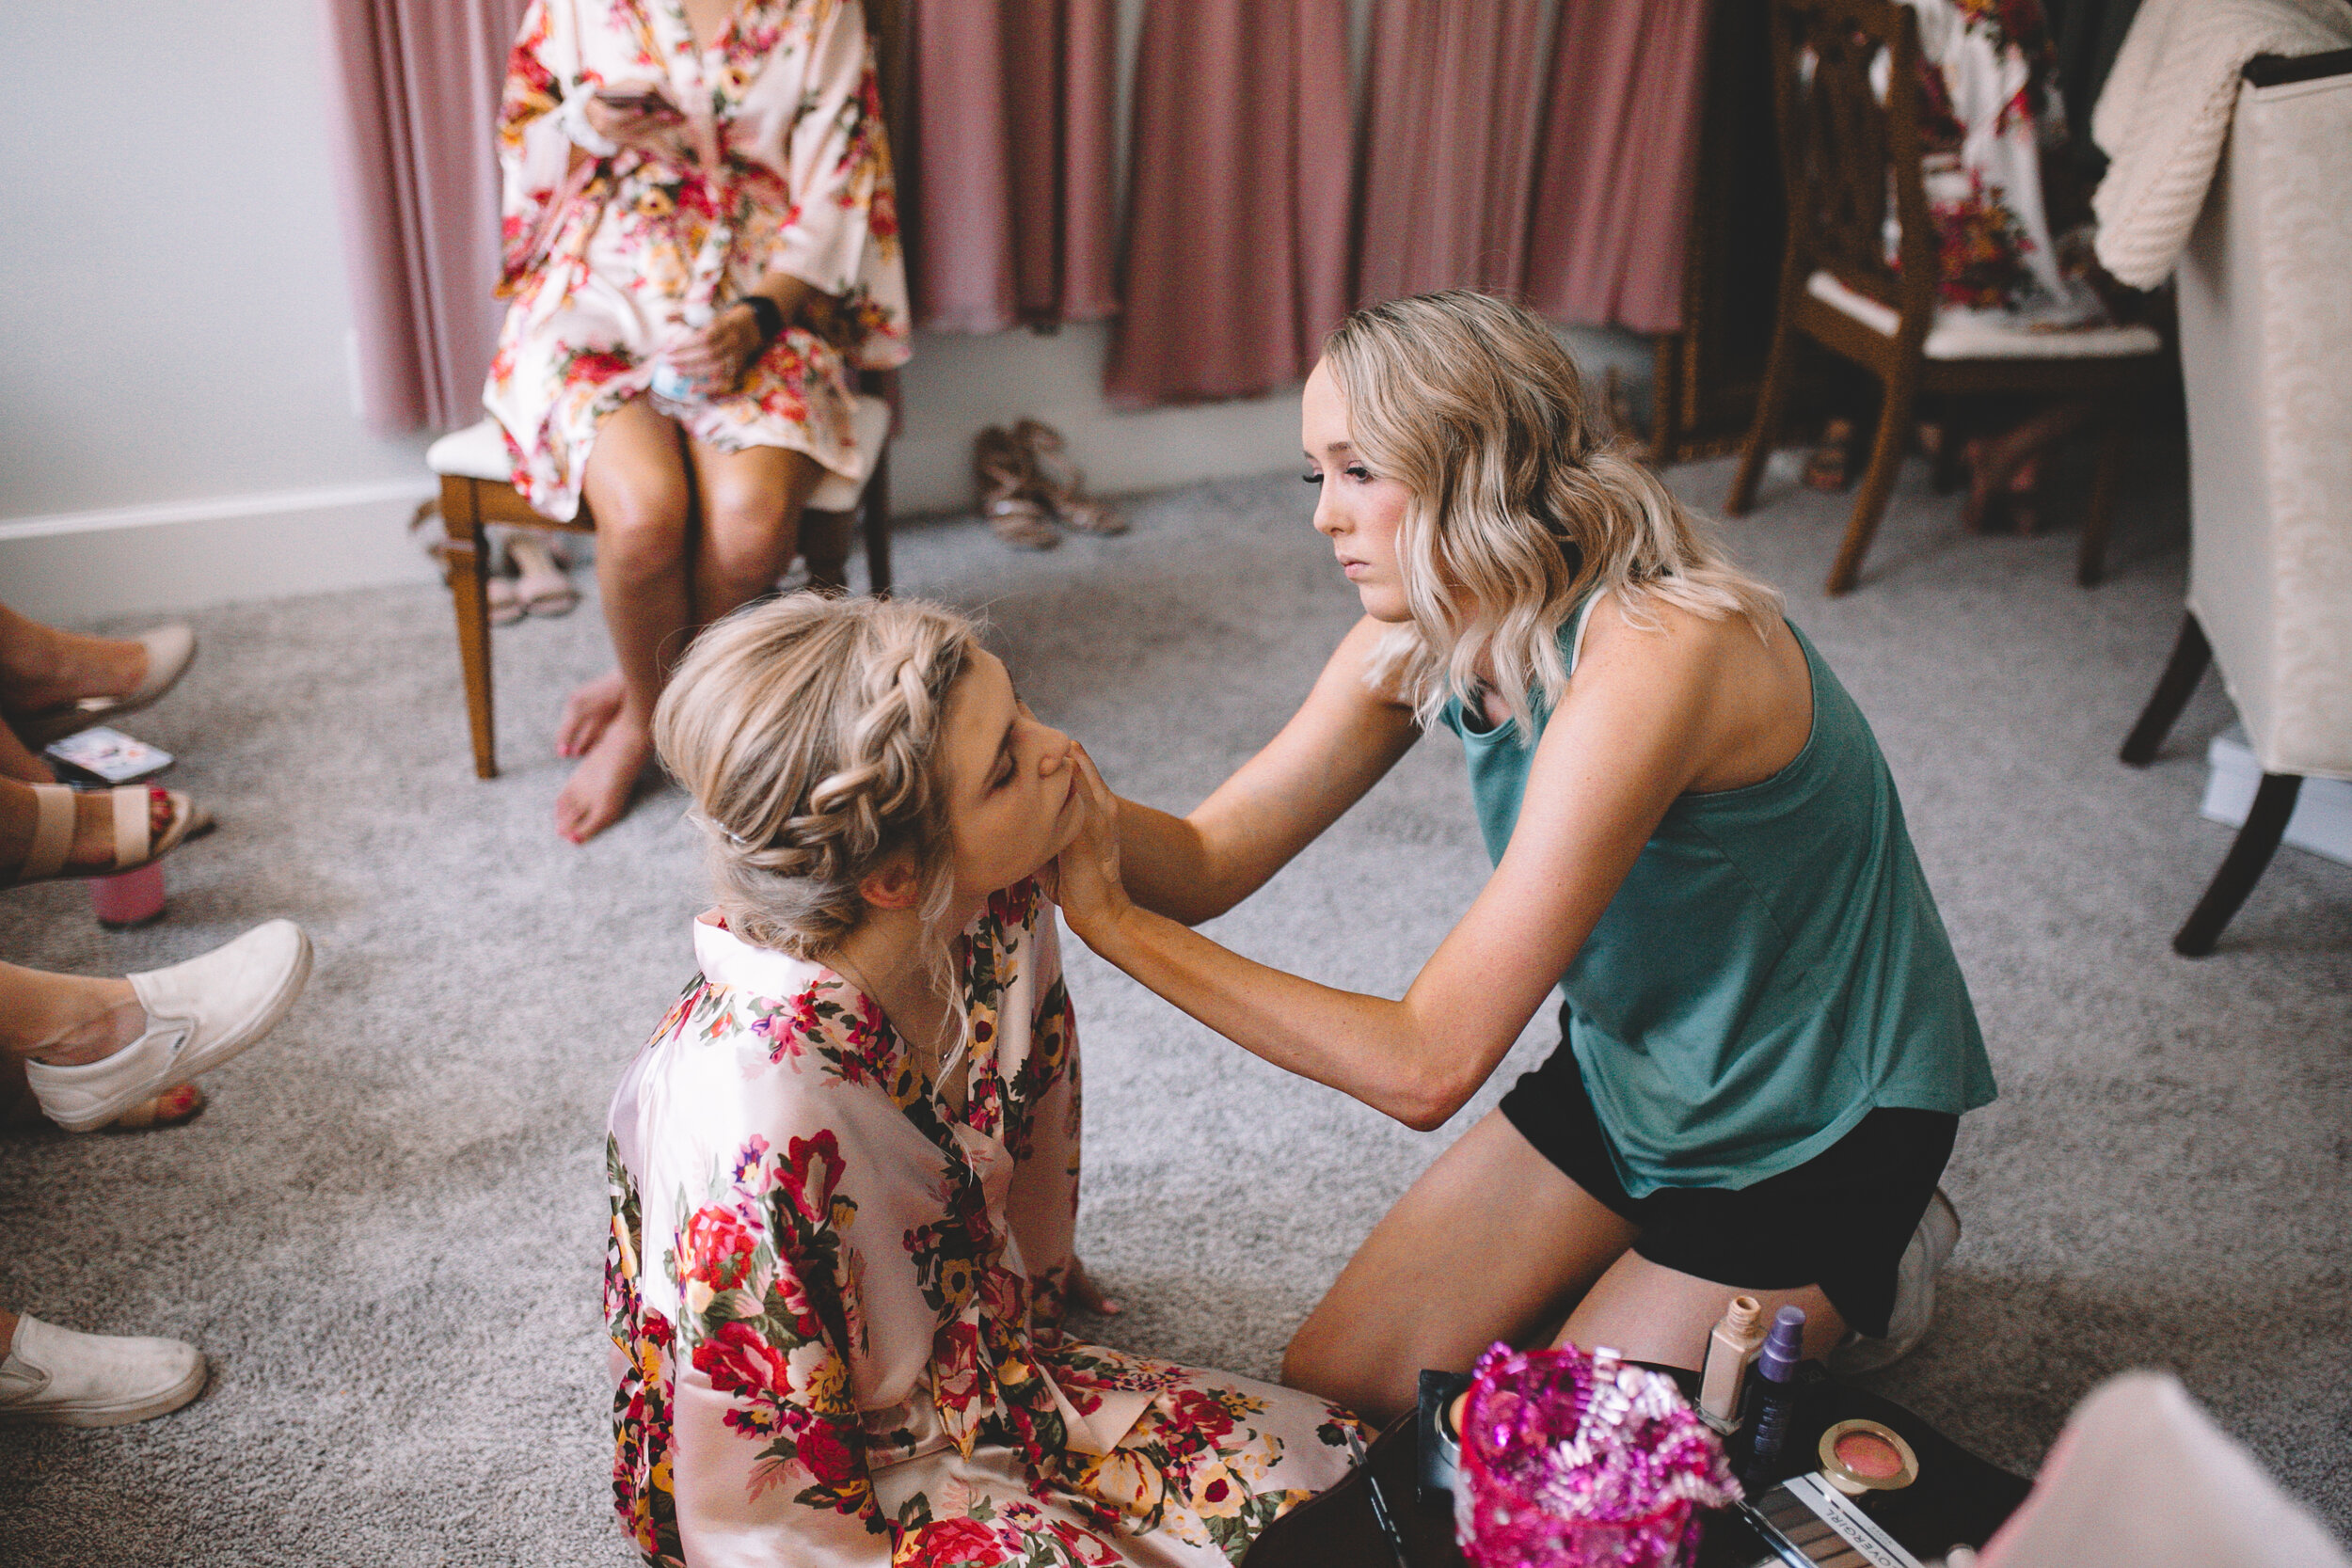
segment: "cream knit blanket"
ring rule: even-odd
[[[2092,114],[2093,139],[2113,162],[2093,198],[2098,260],[2120,282],[2150,289],[2169,276],[2191,231],[2229,131],[2242,67],[2256,55],[2301,55],[2352,46],[2352,7],[2344,0],[2147,0],[2137,14]]]

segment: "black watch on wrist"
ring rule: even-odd
[[[785,329],[785,317],[781,307],[772,299],[757,293],[747,293],[738,298],[734,303],[747,307],[753,311],[757,325],[762,346],[771,343]]]

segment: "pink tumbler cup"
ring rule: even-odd
[[[110,929],[122,929],[146,924],[161,917],[165,911],[166,892],[163,866],[157,862],[114,876],[93,879],[90,884],[93,910],[100,923]]]

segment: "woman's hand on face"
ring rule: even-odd
[[[750,308],[733,304],[717,314],[709,323],[677,340],[664,354],[668,361],[681,375],[695,382],[712,382],[731,389],[762,349],[758,320]]]
[[[1054,863],[1053,893],[1073,930],[1092,946],[1095,936],[1115,927],[1133,907],[1121,881],[1118,801],[1082,745],[1073,741],[1068,756],[1076,775],[1073,785],[1082,806],[1082,820],[1076,834]]]
[[[605,85],[591,95],[583,113],[592,128],[616,145],[650,155],[670,158],[679,157],[684,146],[680,135],[685,120],[660,84],[648,81],[631,81]]]

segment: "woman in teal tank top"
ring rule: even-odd
[[[1114,797],[1081,752],[1090,823],[1060,863],[1064,917],[1095,952],[1240,1046],[1426,1131],[1462,1108],[1556,989],[1564,1045],[1438,1158],[1370,1236],[1289,1347],[1284,1379],[1382,1418],[1411,1406],[1419,1369],[1466,1368],[1489,1342],[1562,1338],[1692,1369],[1735,1292],[1806,1308],[1809,1353],[1883,1362],[1918,1340],[1959,1222],[1936,1187],[1961,1115],[1994,1096],[1971,1002],[1867,721],[1767,587],[1737,572],[1661,482],[1609,444],[1573,364],[1535,317],[1478,293],[1452,291],[1359,310],[1333,334],[1302,398],[1314,516],[1366,610],[1289,725],[1184,818]],[[1343,992],[1251,962],[1188,929],[1251,894],[1349,807],[1432,725],[1460,736],[1494,876],[1399,1001]]]

